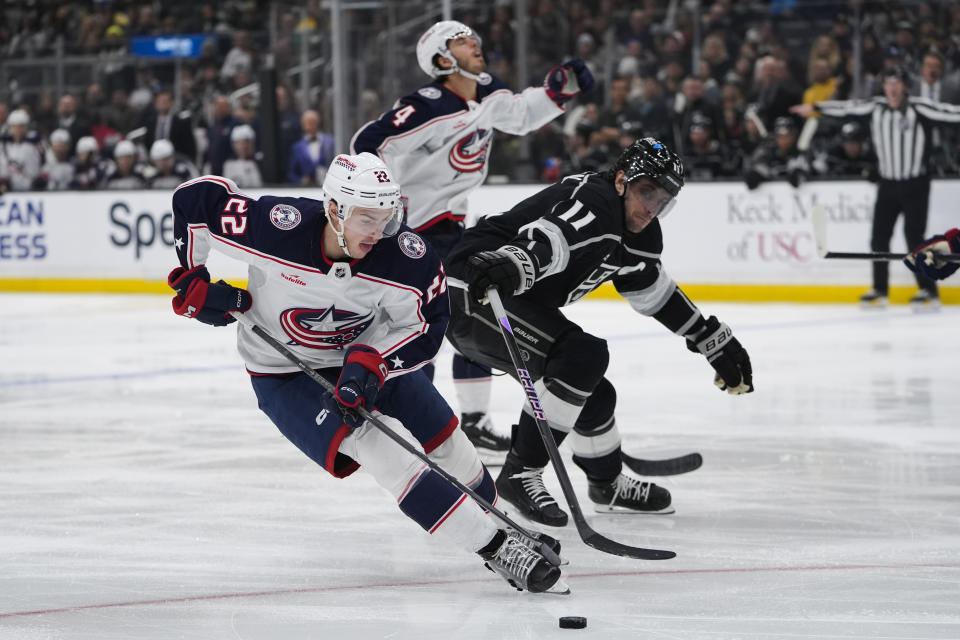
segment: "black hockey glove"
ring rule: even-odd
[[[336,399],[347,408],[363,407],[369,411],[373,410],[375,400],[388,374],[388,368],[387,364],[378,351],[366,345],[356,345],[349,348],[346,353],[342,370],[336,385]],[[350,425],[350,421],[345,414],[346,423],[354,428],[360,424]]]
[[[722,390],[726,390],[729,394],[736,395],[753,392],[754,388],[752,380],[752,368],[748,354],[736,338],[732,337],[732,332],[726,324],[721,322],[713,315],[706,320],[706,326],[693,336],[687,336],[687,346],[690,351],[703,354],[716,372],[714,383]]]
[[[222,280],[210,284],[210,276],[204,264],[188,270],[182,267],[175,268],[168,276],[168,283],[177,293],[172,302],[175,313],[215,326],[224,326],[236,320],[228,312],[235,311],[246,312],[252,305],[252,297],[248,291],[232,286]]]
[[[480,252],[468,258],[464,268],[464,279],[468,286],[470,295],[481,304],[487,304],[486,292],[491,287],[496,287],[499,293],[504,296],[521,294],[531,288],[536,280],[538,270],[535,259],[523,249],[514,245],[504,245],[497,250]]]
[[[333,394],[328,391],[323,391],[321,398],[324,406],[324,410],[317,418],[318,428],[330,430],[335,433],[343,424],[352,430],[361,426],[364,421],[356,411],[342,405]]]

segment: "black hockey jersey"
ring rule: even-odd
[[[522,247],[534,256],[539,266],[538,278],[529,290],[520,295],[521,299],[556,308],[575,302],[607,280],[611,281],[619,293],[640,313],[653,316],[675,332],[685,334],[701,319],[699,310],[690,302],[663,268],[660,259],[663,243],[659,221],[655,219],[640,233],[631,233],[625,227],[623,204],[613,185],[598,173],[585,173],[570,176],[519,203],[506,213],[485,218],[466,232],[447,260],[451,286],[466,287],[461,278],[464,263],[473,254],[511,244]]]
[[[180,186],[173,196],[175,246],[181,265],[188,269],[205,263],[212,248],[249,264],[249,285],[254,304],[247,314],[254,322],[279,339],[308,364],[317,369],[342,366],[343,349],[357,343],[372,346],[387,360],[391,377],[420,368],[437,354],[450,317],[445,278],[439,258],[429,245],[404,225],[394,237],[382,238],[362,260],[332,261],[324,253],[321,236],[327,221],[322,202],[308,198],[265,196],[257,198],[242,193],[232,181],[219,176],[203,176]],[[299,370],[244,326],[239,325],[238,348],[251,373],[281,373]]]

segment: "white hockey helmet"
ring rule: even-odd
[[[469,26],[457,21],[450,20],[436,23],[423,34],[418,41],[416,51],[419,65],[424,72],[434,78],[458,72],[474,79],[478,79],[473,75],[463,72],[452,55],[447,45],[448,41],[457,37],[465,35],[476,39],[478,44],[482,44],[481,38]],[[452,67],[448,69],[443,69],[434,64],[434,55],[446,58],[452,63]]]
[[[77,141],[76,153],[80,153],[99,152],[99,146],[96,140],[93,136],[84,136]]]
[[[169,158],[173,158],[175,154],[175,149],[173,145],[169,140],[160,138],[154,141],[151,147],[149,154],[151,161],[157,162],[157,161]]]
[[[403,220],[403,206],[400,187],[383,161],[374,154],[365,152],[355,155],[341,154],[335,157],[324,178],[322,189],[327,207],[327,215],[330,219],[329,200],[336,202],[338,211],[336,217],[339,221],[340,230],[336,225],[330,224],[338,238],[338,243],[349,255],[343,235],[343,230],[348,226],[350,217],[357,209],[390,210],[391,215],[378,231],[384,237],[393,236],[398,232]],[[354,225],[361,224],[359,220],[355,220]]]

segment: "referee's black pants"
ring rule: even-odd
[[[912,250],[921,244],[925,237],[928,214],[930,187],[930,177],[920,177],[903,180],[894,180],[880,179],[874,210],[871,234],[871,250],[877,252],[889,252],[891,239],[896,221],[901,212],[904,214],[904,234],[908,250]],[[887,295],[889,286],[889,263],[885,261],[873,261],[873,286],[876,291]],[[919,287],[936,295],[937,289],[935,282],[917,273],[915,277]]]

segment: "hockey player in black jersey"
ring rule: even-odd
[[[546,559],[528,538],[511,529],[500,529],[475,501],[379,430],[344,408],[361,406],[375,414],[412,447],[422,449],[432,461],[493,504],[497,499],[494,483],[446,402],[421,370],[437,353],[449,318],[446,280],[439,258],[425,241],[403,224],[399,186],[379,157],[365,154],[337,156],[326,173],[322,199],[246,195],[230,179],[207,175],[181,185],[173,194],[174,237],[180,265],[170,273],[169,284],[177,292],[172,304],[177,314],[219,327],[235,321],[230,312],[240,311],[287,346],[289,350],[336,386],[336,394],[329,393],[246,326],[238,327],[238,348],[248,370],[260,408],[291,443],[334,476],[343,479],[361,466],[396,499],[401,511],[431,534],[480,555],[489,567],[515,586],[532,591],[565,591],[555,557]],[[212,280],[204,264],[212,248],[250,264],[248,290]]]
[[[713,316],[706,319],[665,271],[660,260],[662,237],[659,220],[673,205],[684,181],[680,159],[656,139],[644,138],[627,147],[609,172],[572,175],[523,201],[502,215],[487,217],[466,233],[447,261],[453,317],[446,337],[466,356],[507,372],[515,371],[493,315],[485,301],[487,288],[496,287],[503,298],[515,335],[557,443],[568,437],[576,464],[588,475],[590,497],[598,512],[672,513],[670,493],[664,488],[622,474],[621,443],[614,416],[617,392],[604,376],[609,357],[605,340],[587,333],[564,316],[559,308],[575,302],[608,279],[637,312],[650,316],[687,341],[689,350],[703,354],[715,371],[715,385],[733,395],[753,391],[750,358],[728,326]],[[564,526],[568,518],[543,486],[542,473],[549,457],[527,405],[514,429],[510,452],[496,482],[499,494],[531,519],[547,525]]]

